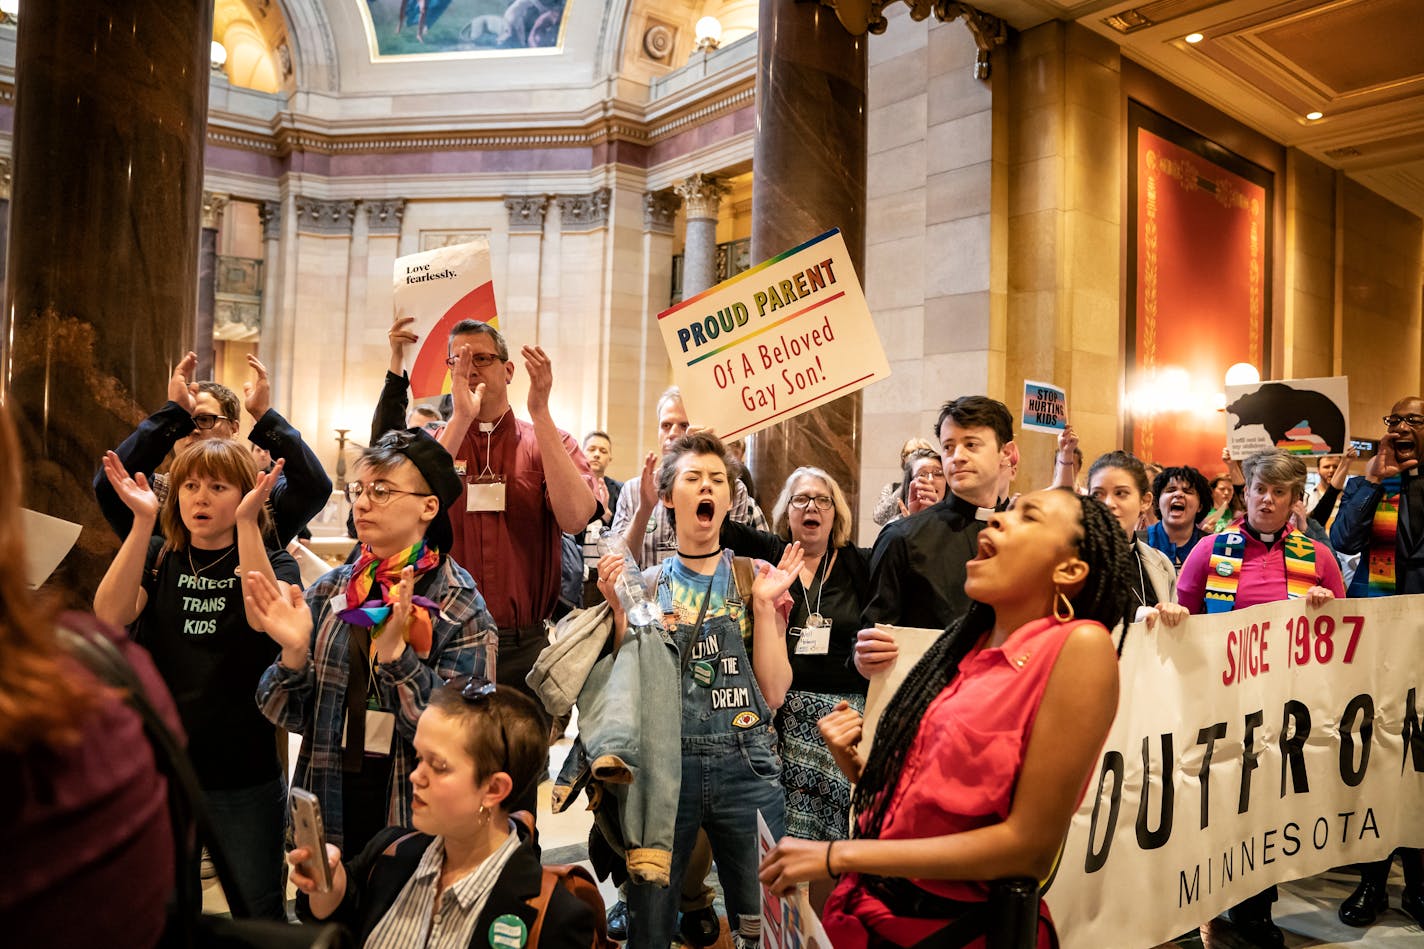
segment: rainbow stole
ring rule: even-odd
[[[1399,511],[1402,489],[1402,479],[1396,476],[1382,479],[1383,494],[1372,519],[1370,545],[1367,552],[1368,562],[1368,579],[1366,596],[1372,597],[1393,595],[1396,591],[1396,545]]]
[[[1203,600],[1207,614],[1227,612],[1234,609],[1246,540],[1245,531],[1229,530],[1214,536]],[[1315,543],[1291,527],[1283,540],[1288,599],[1302,598],[1317,582]]]

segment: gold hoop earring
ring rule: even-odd
[[[1066,623],[1072,621],[1075,617],[1075,613],[1072,602],[1064,595],[1059,587],[1055,584],[1054,613],[1055,619],[1060,623]],[[1067,616],[1063,615],[1060,609],[1060,604],[1066,608]]]

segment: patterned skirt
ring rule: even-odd
[[[846,701],[863,714],[865,697],[861,695],[816,693],[792,690],[788,693],[778,716],[780,745],[783,762],[782,779],[786,794],[786,833],[791,836],[811,840],[839,840],[848,837],[850,802],[850,784],[835,763],[818,729],[817,722],[823,716],[831,712],[840,701]]]

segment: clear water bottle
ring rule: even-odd
[[[604,555],[611,554],[619,556],[624,560],[625,568],[616,584],[617,593],[630,625],[647,626],[657,622],[657,613],[653,605],[648,599],[642,583],[640,568],[622,537],[616,534],[610,533],[601,535],[598,541],[598,548]]]

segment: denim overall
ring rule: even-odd
[[[682,774],[672,855],[671,887],[664,889],[646,885],[629,887],[630,949],[666,949],[675,930],[679,889],[700,826],[708,834],[733,933],[738,931],[738,919],[751,934],[759,933],[760,894],[757,876],[756,812],[760,810],[776,840],[784,828],[784,793],[779,781],[781,768],[771,723],[772,715],[758,687],[740,628],[741,615],[751,607],[741,601],[732,578],[730,551],[723,555],[712,583],[726,592],[727,614],[705,618],[700,630],[680,622],[672,633],[682,662]],[[674,605],[666,565],[657,580],[657,601],[665,616],[673,617]],[[694,603],[700,609],[710,587],[703,585]]]

